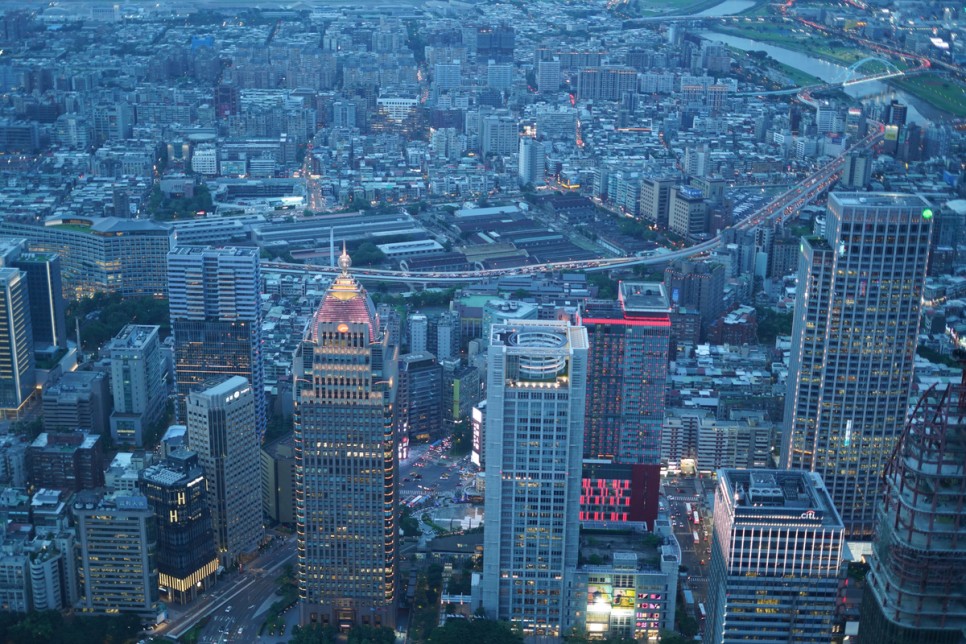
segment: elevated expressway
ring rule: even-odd
[[[379,282],[398,282],[431,286],[440,285],[477,283],[501,276],[543,273],[557,271],[601,271],[640,265],[658,265],[708,252],[720,246],[728,230],[747,231],[769,222],[783,222],[830,188],[842,171],[848,153],[872,149],[881,139],[883,135],[881,127],[877,129],[803,180],[784,191],[755,213],[723,230],[713,237],[686,248],[644,256],[555,262],[507,268],[446,272],[413,272],[365,268],[353,268],[353,276],[361,280]],[[331,266],[262,261],[261,265],[264,272],[298,274],[308,273],[334,276],[341,272],[339,268]]]

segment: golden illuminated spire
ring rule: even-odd
[[[338,264],[342,272],[342,277],[348,277],[348,272],[351,265],[351,259],[347,252],[346,247],[346,243],[344,240],[343,245],[343,249],[342,253],[339,258]]]

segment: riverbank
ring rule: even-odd
[[[780,64],[808,75],[817,76],[824,82],[842,81],[845,77],[847,65],[870,56],[865,50],[857,48],[849,50],[829,43],[808,42],[811,37],[800,33],[791,33],[787,28],[756,22],[753,26],[717,26],[705,32],[705,37],[713,39],[717,36],[730,47],[746,51],[765,51]],[[939,121],[966,116],[966,85],[932,72],[902,78],[851,86],[844,91],[852,97],[866,100],[872,94],[886,91],[897,92],[907,97],[894,96],[908,103],[911,99],[922,112],[934,112],[928,116],[929,120]],[[862,66],[863,74],[873,74],[884,69],[882,63],[869,62]],[[789,77],[810,84],[806,79],[789,73]],[[892,63],[902,65],[901,61]]]
[[[784,24],[756,23],[749,25],[718,25],[709,29],[713,32],[740,37],[778,46],[837,64],[847,66],[868,57],[871,53],[835,40],[818,42],[815,37],[800,29],[789,29]]]
[[[966,86],[954,80],[938,74],[920,74],[913,76],[890,79],[889,84],[914,96],[934,107],[950,114],[957,118],[966,117]]]
[[[771,89],[789,89],[793,87],[799,88],[823,83],[821,79],[797,68],[783,63],[768,55],[764,52],[756,52],[748,51],[729,45],[728,49],[743,67],[750,66],[762,67],[772,70],[775,74],[767,74],[768,78],[774,82],[780,82],[782,87],[771,87]],[[759,54],[764,53],[764,58]],[[776,78],[776,74],[782,78]],[[767,87],[768,83],[762,83]]]
[[[635,17],[652,17],[686,15],[693,15],[712,8],[722,3],[722,0],[628,0],[625,6],[629,14]]]

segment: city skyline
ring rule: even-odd
[[[966,612],[957,586],[965,545],[959,411],[966,326],[966,7],[938,2],[767,3],[762,0],[487,0],[469,3],[124,3],[82,0],[74,3],[4,3],[0,12],[0,526],[0,629],[15,641],[197,640],[198,644],[339,640],[537,642],[862,642],[951,644],[966,633]]]

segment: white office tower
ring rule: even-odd
[[[584,422],[588,341],[586,329],[563,321],[525,321],[512,325],[494,325],[491,330],[487,386],[484,558],[481,601],[488,617],[513,621],[527,636],[561,636],[570,629],[573,577],[578,557],[580,477]]]
[[[844,538],[843,524],[819,476],[813,473],[799,471],[719,469],[714,508],[714,532],[709,576],[706,639],[715,644],[752,641],[764,644],[810,643],[823,644],[830,642]]]
[[[415,314],[408,317],[410,335],[409,352],[412,353],[426,352],[428,349],[428,334],[429,326],[427,316],[422,314]]]
[[[518,166],[518,178],[521,185],[542,183],[545,174],[546,160],[546,154],[542,144],[533,138],[525,137],[520,139]]]
[[[513,81],[513,65],[506,63],[500,63],[490,60],[487,66],[487,86],[502,91],[506,91],[511,89]]]
[[[785,413],[782,457],[785,467],[819,472],[842,518],[850,538],[870,538],[873,532],[875,502],[881,475],[902,430],[909,405],[933,215],[928,203],[922,196],[890,193],[832,193],[829,198],[824,237],[804,237],[800,260]]]
[[[258,435],[254,430],[256,421],[255,397],[250,382],[239,376],[231,376],[189,393],[187,400],[187,435],[190,449],[196,453],[209,482],[209,501],[214,531],[222,564],[227,567],[238,561],[239,556],[256,548],[262,533],[262,518],[260,470],[260,451]]]
[[[536,71],[537,91],[541,93],[554,92],[560,89],[561,79],[561,63],[556,60],[551,61],[538,61]]]

